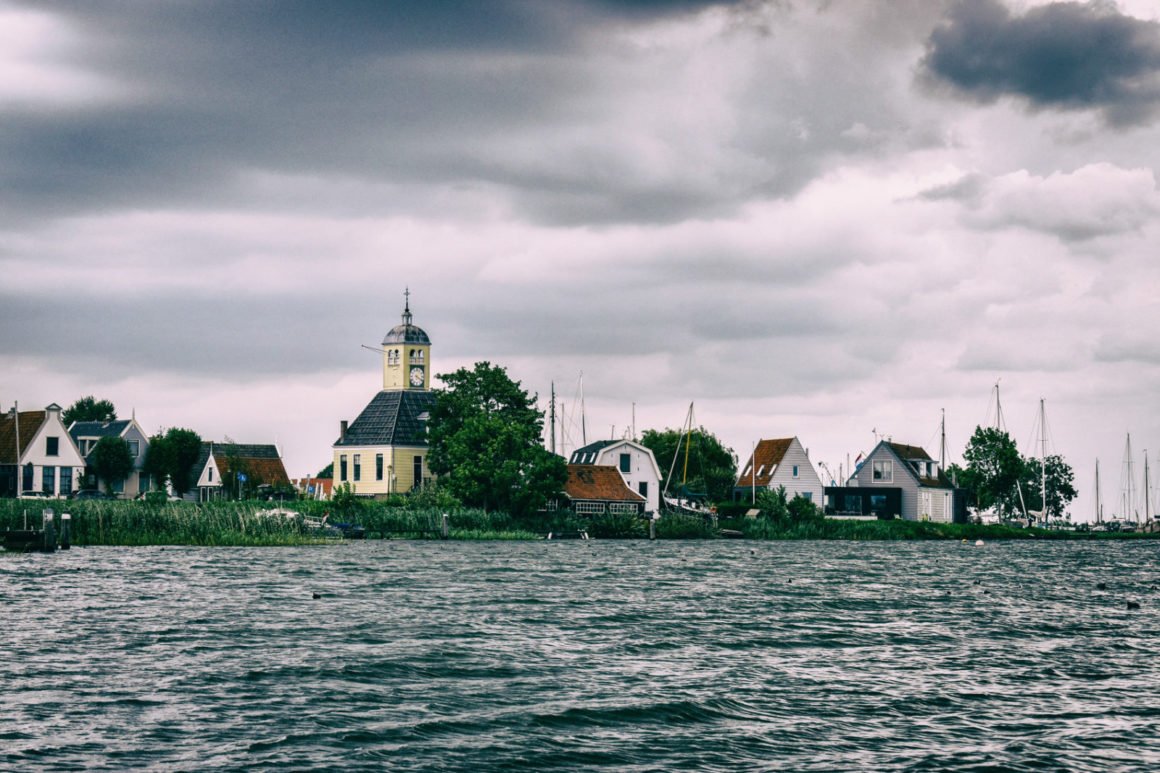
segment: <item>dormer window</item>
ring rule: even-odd
[[[760,477],[763,475],[765,469],[765,465],[763,464],[759,467],[758,471],[757,476]]]

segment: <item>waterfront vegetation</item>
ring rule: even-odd
[[[70,512],[72,545],[112,545],[269,546],[323,544],[336,541],[336,536],[309,525],[329,515],[327,524],[347,522],[362,525],[370,539],[439,539],[442,535],[442,514],[448,514],[450,540],[532,540],[552,533],[585,531],[592,539],[647,539],[648,522],[632,515],[578,516],[566,511],[516,517],[503,512],[453,506],[441,508],[428,501],[410,502],[402,498],[390,501],[358,501],[339,507],[330,502],[302,501],[281,503],[252,501],[195,503],[176,502],[80,501],[35,502],[24,500],[0,500],[0,530],[24,528],[26,512],[28,528],[40,528],[43,508],[50,507],[58,514]],[[697,515],[669,513],[655,523],[657,539],[713,539],[730,536],[758,540],[948,540],[1156,538],[1157,534],[1105,534],[987,525],[894,521],[860,521],[825,519],[817,515],[745,518],[747,506],[723,505],[716,523]],[[268,513],[275,506],[283,513]]]

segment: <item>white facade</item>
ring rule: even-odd
[[[954,511],[954,490],[938,481],[942,473],[937,464],[921,448],[898,445],[894,447],[888,441],[881,441],[847,482],[847,486],[890,487],[901,489],[901,517],[905,520],[949,523],[953,521]],[[909,459],[903,459],[895,447],[913,449]]]
[[[53,404],[46,408],[45,418],[27,444],[20,460],[18,475],[19,490],[23,492],[38,491],[56,497],[66,496],[78,489],[84,473],[85,461],[62,422],[60,406]],[[31,469],[31,480],[29,485],[29,469]]]
[[[654,513],[659,511],[661,475],[653,453],[649,448],[630,440],[621,440],[606,445],[593,451],[595,444],[578,450],[572,454],[572,464],[589,464],[615,467],[631,490],[644,496],[646,500],[645,511]]]
[[[756,460],[752,457],[743,469],[735,489],[736,495],[743,500],[754,493],[766,490],[776,491],[780,486],[785,488],[788,500],[797,497],[807,498],[820,508],[824,505],[824,486],[808,456],[808,451],[796,436],[787,440],[760,441],[755,450]],[[742,485],[742,481],[749,481],[749,486]],[[758,470],[752,469],[756,462]]]

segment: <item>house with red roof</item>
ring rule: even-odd
[[[745,500],[764,490],[775,490],[784,485],[788,498],[802,497],[822,506],[824,489],[822,482],[808,456],[808,451],[796,437],[760,440],[738,478],[734,488],[734,499]]]
[[[78,488],[85,469],[85,460],[63,424],[60,406],[54,403],[39,411],[18,411],[15,406],[6,414],[0,416],[0,496],[18,496],[32,492],[40,492],[49,497],[66,497]]]
[[[203,442],[201,452],[190,473],[196,477],[196,483],[184,497],[188,501],[207,501],[221,498],[228,489],[259,490],[267,488],[289,488],[291,484],[277,447],[271,444],[244,444],[232,442]]]
[[[906,520],[949,522],[965,521],[965,512],[954,486],[936,461],[921,447],[882,440],[847,481],[846,487],[834,490],[834,495],[851,496],[868,490],[881,492],[883,498],[890,492],[897,491],[900,516]]]
[[[617,468],[613,466],[582,464],[568,464],[568,478],[563,491],[569,507],[577,514],[588,515],[619,514],[643,514],[648,500],[627,485]]]

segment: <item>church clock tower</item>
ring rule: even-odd
[[[424,331],[412,323],[412,315],[409,309],[409,288],[405,293],[405,307],[402,317],[402,323],[389,331],[382,342],[383,358],[383,390],[430,390],[430,339]]]

